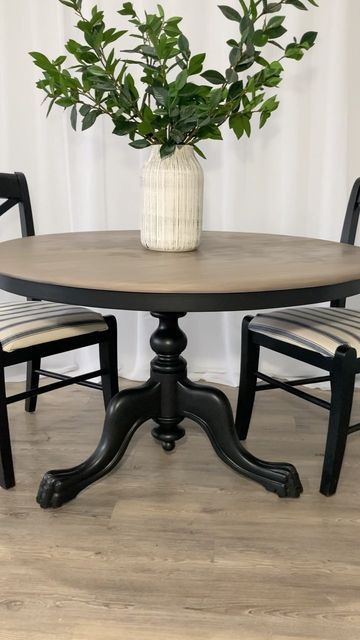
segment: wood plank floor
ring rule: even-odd
[[[16,489],[0,493],[0,640],[306,640],[360,640],[360,435],[351,435],[338,495],[327,499],[318,493],[327,415],[320,409],[277,391],[258,394],[249,446],[258,456],[295,462],[303,479],[304,495],[298,500],[283,500],[236,475],[217,458],[200,429],[189,424],[188,434],[173,454],[167,454],[150,438],[150,424],[144,425],[133,440],[121,465],[113,474],[58,511],[42,511],[35,503],[35,493],[44,470],[79,463],[92,451],[100,433],[103,414],[100,395],[89,390],[71,389],[40,397],[37,415],[26,415],[20,405],[10,407],[17,480]],[[360,416],[360,396],[357,391],[354,418]],[[227,389],[232,401],[236,391]]]

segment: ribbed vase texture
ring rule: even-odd
[[[141,230],[141,241],[144,246],[153,250],[178,252],[195,250],[199,245],[202,226],[204,179],[202,167],[196,158],[193,147],[184,145],[177,147],[175,151],[171,156],[161,159],[159,146],[154,146],[151,151],[150,156],[143,169],[143,210]]]

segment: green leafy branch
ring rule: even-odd
[[[82,131],[91,127],[101,115],[107,115],[113,122],[115,135],[129,136],[131,146],[138,149],[160,144],[162,157],[172,154],[177,145],[192,145],[199,154],[204,156],[197,144],[204,139],[222,140],[221,127],[227,122],[238,138],[251,135],[253,115],[258,115],[261,128],[280,104],[276,96],[268,94],[281,83],[284,70],[283,62],[287,59],[299,61],[315,42],[317,33],[308,31],[300,38],[284,44],[286,16],[280,13],[288,5],[306,11],[309,5],[317,6],[315,0],[280,0],[276,2],[265,0],[238,0],[238,8],[226,5],[219,6],[223,16],[237,25],[238,37],[226,41],[229,48],[229,67],[223,72],[213,69],[203,70],[206,57],[205,53],[192,53],[189,42],[180,27],[183,18],[176,16],[167,18],[161,5],[157,5],[156,13],[146,13],[141,18],[131,2],[124,2],[118,13],[127,19],[127,29],[106,28],[103,11],[94,6],[89,17],[84,16],[81,0],[58,0],[73,10],[78,17],[77,28],[82,34],[81,43],[71,38],[64,47],[76,63],[65,68],[66,54],[52,60],[42,53],[30,52],[35,64],[41,68],[44,77],[36,84],[45,94],[45,101],[49,102],[48,115],[54,104],[70,110],[71,125],[76,129],[80,117]],[[126,34],[136,41],[133,48],[116,51],[115,46]],[[141,71],[140,83],[136,82],[130,70],[134,66]],[[270,50],[278,52],[275,59],[269,59]],[[254,67],[253,75],[249,75],[250,67]],[[261,54],[266,46],[267,57]]]

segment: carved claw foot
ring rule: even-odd
[[[45,509],[48,508],[58,508],[67,502],[75,498],[79,491],[73,489],[64,487],[60,474],[58,475],[54,472],[49,471],[45,474],[40,484],[36,500],[41,507]]]
[[[274,473],[281,474],[281,477],[278,482],[272,479],[268,481],[266,479],[262,481],[264,488],[275,493],[282,498],[298,498],[303,491],[303,488],[296,468],[291,465],[279,463],[270,467]]]

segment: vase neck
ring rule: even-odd
[[[194,157],[194,148],[190,145],[177,145],[174,152],[171,156],[167,156],[166,158],[176,158],[180,160],[182,159],[186,159]],[[153,145],[151,149],[150,155],[150,159],[160,159],[160,153],[161,145]]]

